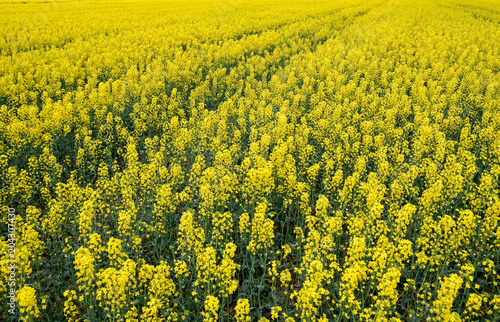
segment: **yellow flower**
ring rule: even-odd
[[[35,289],[28,285],[24,285],[18,292],[17,296],[18,298],[18,303],[20,308],[21,318],[24,321],[29,321],[38,317],[39,313],[40,313],[37,304],[36,292]]]
[[[197,283],[203,283],[210,284],[214,282],[216,278],[215,275],[217,267],[216,266],[216,252],[213,247],[209,246],[199,253],[196,260],[197,272]]]
[[[78,298],[75,290],[65,290],[64,295],[65,298],[66,296],[66,300],[64,304],[64,314],[67,320],[70,321],[76,321],[80,320],[77,317],[79,313],[79,312],[78,308],[74,302],[78,300]]]
[[[75,259],[74,263],[76,272],[78,278],[77,283],[78,281],[80,291],[84,291],[85,292],[89,290],[93,283],[95,275],[94,268],[95,264],[95,260],[90,250],[84,247],[80,247],[75,254]]]
[[[250,224],[250,219],[248,213],[244,213],[240,215],[239,220],[239,227],[240,233],[242,236],[243,239],[243,235],[251,231],[248,228]]]
[[[119,267],[124,261],[128,259],[128,255],[127,255],[121,251],[122,249],[122,241],[119,239],[112,237],[108,240],[107,251],[111,266]]]
[[[273,246],[274,242],[274,223],[272,219],[266,218],[267,202],[260,202],[256,208],[256,212],[252,221],[251,232],[251,239],[249,244],[247,247],[248,251],[251,251],[254,255],[260,250],[265,250],[269,249]]]
[[[271,308],[271,317],[273,320],[278,318],[279,312],[282,310],[281,306],[276,306]]]
[[[281,286],[285,288],[286,287],[289,285],[287,284],[291,282],[291,280],[292,280],[290,271],[288,269],[284,269],[280,274],[280,280]]]
[[[479,316],[479,311],[481,307],[482,303],[482,298],[480,295],[476,294],[470,294],[470,295],[467,301],[466,308],[467,312],[468,312],[473,316]]]
[[[441,286],[437,294],[437,299],[433,303],[433,307],[431,310],[431,312],[436,314],[437,321],[452,321],[457,313],[451,311],[454,299],[463,282],[462,278],[455,274],[451,274],[450,276],[446,277],[441,280]]]
[[[184,253],[188,253],[194,251],[199,252],[202,247],[205,238],[205,234],[203,228],[199,227],[198,223],[194,219],[193,213],[190,211],[186,211],[188,212],[184,212],[180,219],[178,237],[179,249]]]
[[[251,317],[249,316],[250,310],[250,305],[248,299],[238,299],[235,309],[236,313],[235,318],[237,322],[244,322],[251,321]]]
[[[176,260],[174,270],[176,274],[176,278],[187,277],[189,276],[189,273],[186,262],[181,260]]]
[[[200,314],[204,317],[203,321],[206,322],[215,322],[218,320],[219,302],[219,301],[216,297],[208,295],[205,301],[204,307],[204,311]]]
[[[236,249],[236,245],[232,243],[227,243],[223,254],[223,258],[221,264],[217,268],[215,273],[217,277],[218,281],[217,283],[220,288],[220,293],[223,297],[227,297],[235,292],[238,286],[238,280],[234,278],[237,270],[240,268],[240,265],[236,264],[233,259]]]
[[[282,246],[283,250],[283,259],[285,259],[291,252],[291,247],[287,244]]]
[[[83,240],[87,240],[88,236],[90,233],[92,229],[92,222],[94,218],[94,200],[92,199],[88,199],[84,204],[82,208],[82,210],[79,216],[79,227],[80,239]]]
[[[153,296],[157,298],[161,299],[168,304],[168,300],[175,292],[176,287],[173,281],[169,278],[170,274],[170,266],[163,260],[159,265],[155,267],[155,271],[152,279],[149,286],[149,293]]]

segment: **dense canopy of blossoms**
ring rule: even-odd
[[[0,302],[0,320],[47,321],[331,321],[500,321],[500,6],[496,0],[298,0],[282,1],[198,0],[38,1],[0,0],[0,298],[5,299],[14,287],[17,307],[11,315],[7,301]],[[15,285],[10,285],[11,238],[8,223],[15,225]],[[8,208],[15,208],[16,219],[9,222]]]

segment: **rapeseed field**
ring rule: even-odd
[[[1,321],[392,321],[500,321],[500,2],[493,0],[168,0],[36,1],[0,0],[0,308]]]

